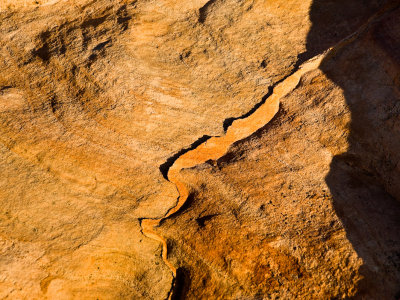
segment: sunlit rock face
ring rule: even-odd
[[[350,1],[307,0],[241,1],[237,0],[147,1],[98,0],[0,1],[0,299],[221,299],[334,298],[395,299],[400,293],[400,3],[388,0]],[[148,219],[157,219],[157,227],[142,228]],[[273,103],[275,108],[262,110]],[[189,157],[191,163],[180,163]]]

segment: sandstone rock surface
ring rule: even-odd
[[[387,0],[363,1],[294,0],[252,1],[223,0],[161,1],[62,0],[56,1],[2,1],[0,7],[0,287],[0,297],[14,299],[160,299],[173,298],[196,299],[358,298],[393,299],[400,294],[400,2]]]

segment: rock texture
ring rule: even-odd
[[[339,1],[307,0],[242,1],[232,0],[157,1],[65,0],[61,1],[2,1],[0,7],[0,254],[0,297],[14,299],[126,299],[184,298],[190,299],[349,298],[395,299],[400,293],[400,37],[400,3],[396,1]]]

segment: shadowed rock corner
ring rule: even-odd
[[[342,88],[348,106],[351,112],[350,132],[348,138],[349,147],[346,152],[333,158],[326,180],[333,197],[333,206],[344,226],[347,237],[363,262],[359,271],[363,278],[359,284],[356,298],[367,299],[399,299],[400,283],[400,150],[400,125],[399,121],[400,105],[400,85],[398,80],[400,72],[400,1],[394,1],[379,6],[377,18],[353,41],[323,61],[320,67],[327,77]],[[346,6],[357,5],[356,1],[321,1],[315,0],[311,10],[311,18],[313,25],[308,37],[308,47],[311,52],[319,51],[314,45],[321,46],[325,43],[314,43],[321,40],[320,28],[334,24],[340,30],[341,24],[335,24],[333,15],[326,16],[326,11],[330,10],[346,14],[355,9],[346,9]],[[352,16],[348,15],[345,19],[350,20]]]

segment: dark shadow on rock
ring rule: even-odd
[[[354,32],[363,24],[367,22],[370,17],[389,1],[385,0],[314,0],[310,9],[310,19],[312,23],[312,27],[307,37],[307,44],[306,51],[299,55],[299,61],[305,61],[321,53],[336,44],[344,38]]]
[[[159,167],[160,171],[165,179],[168,180],[168,172],[170,168],[178,158],[187,152],[192,150],[196,148],[200,145],[204,143],[206,141],[211,138],[211,136],[205,135],[201,137],[193,143],[188,147],[181,150],[173,155],[167,159],[165,163],[164,163]]]
[[[171,299],[174,300],[181,300],[186,298],[185,296],[187,293],[189,289],[191,281],[189,271],[185,268],[181,267],[177,269],[177,272],[175,280],[174,287]]]
[[[363,263],[359,271],[364,278],[360,281],[356,298],[365,299],[395,299],[400,290],[400,79],[400,9],[396,9],[400,2],[378,1],[351,1],[315,0],[309,13],[313,24],[307,40],[307,51],[303,55],[310,57],[333,45],[343,38],[343,34],[348,35],[355,31],[375,13],[386,7],[388,10],[370,24],[359,37],[336,52],[333,56],[328,56],[322,63],[320,68],[328,78],[342,88],[351,115],[350,133],[348,138],[349,147],[346,153],[333,157],[326,180],[331,192],[334,209],[344,226],[347,237]]]
[[[231,126],[234,121],[240,119],[244,119],[248,117],[254,113],[257,109],[265,103],[268,98],[272,95],[273,91],[273,87],[270,86],[268,89],[268,93],[262,97],[261,101],[257,103],[246,113],[240,116],[235,118],[233,117],[228,118],[224,120],[223,125],[224,132],[226,133],[227,129]],[[275,84],[275,86],[279,83],[283,81],[286,77],[284,78]]]

